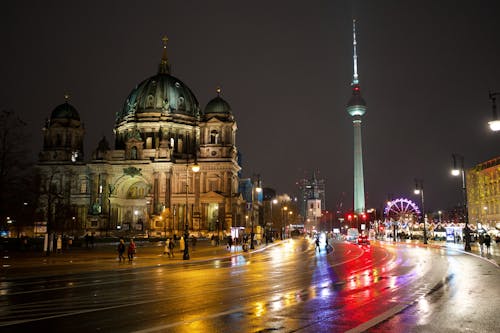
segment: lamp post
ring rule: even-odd
[[[464,230],[465,238],[465,251],[471,251],[470,238],[470,231],[468,225],[468,213],[467,202],[466,183],[464,167],[464,156],[457,154],[452,154],[453,162],[453,168],[450,173],[454,176],[460,176],[461,174],[462,180],[462,188],[463,204],[464,214],[465,226]],[[460,163],[460,168],[457,167],[457,159]]]
[[[423,221],[424,225],[423,236],[424,240],[424,244],[427,244],[427,240],[426,223],[425,209],[424,202],[424,195],[423,180],[415,179],[415,188],[414,193],[421,196],[422,210]]]
[[[270,217],[271,227],[271,232],[270,235],[272,240],[274,227],[273,208],[273,204],[274,205],[278,203],[278,200],[276,198],[271,200],[270,212],[271,218]]]
[[[284,223],[287,223],[284,221],[287,213],[288,208],[289,207],[285,206],[281,209],[283,209],[281,218],[280,227],[280,236],[281,240],[283,240],[284,230]]]
[[[500,92],[493,92],[489,91],[489,98],[492,102],[492,121],[488,122],[489,126],[492,131],[500,131],[500,120],[498,120],[496,106],[496,96],[500,94]]]
[[[255,212],[254,207],[255,203],[254,192],[254,188],[252,183],[252,203],[251,208],[252,206],[251,217],[251,240],[250,249],[254,249],[254,228]],[[259,193],[263,190],[262,189],[260,186],[260,178],[259,176],[257,183],[257,187],[255,188],[255,192]],[[257,201],[258,203],[258,199],[257,197]]]
[[[187,155],[186,164],[186,191],[185,214],[185,218],[184,239],[184,247],[183,260],[188,260],[190,259],[188,247],[189,228],[188,223],[188,199],[189,177],[189,155]],[[192,167],[192,171],[195,173],[199,171],[200,169],[199,165],[197,164],[195,159],[195,162]]]

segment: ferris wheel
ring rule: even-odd
[[[416,217],[421,214],[418,206],[412,201],[408,199],[404,198],[399,198],[388,202],[384,210],[384,214],[387,219],[391,219],[394,221],[408,221],[412,220]]]

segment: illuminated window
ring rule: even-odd
[[[87,193],[88,186],[87,181],[86,179],[81,179],[80,182],[80,193]]]
[[[132,147],[131,150],[131,158],[132,160],[136,160],[138,158],[137,155],[137,147]]]
[[[210,139],[210,143],[213,144],[218,144],[219,142],[219,135],[218,131],[214,130],[211,131]]]

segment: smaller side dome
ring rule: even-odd
[[[66,102],[58,106],[52,111],[51,116],[51,120],[58,119],[68,119],[80,121],[80,117],[78,111],[70,104],[66,101]]]
[[[231,108],[228,102],[224,100],[224,99],[220,97],[221,89],[217,87],[217,96],[208,102],[204,110],[205,115],[206,114],[231,114]]]
[[[223,99],[219,96],[216,97],[210,101],[208,103],[205,108],[204,112],[205,114],[218,113],[222,113],[227,114],[231,113],[231,108],[229,104]]]

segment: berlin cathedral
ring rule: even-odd
[[[243,225],[245,204],[239,190],[239,177],[240,169],[236,139],[237,125],[229,104],[220,96],[220,92],[201,109],[196,97],[187,85],[171,74],[166,49],[166,38],[164,38],[163,52],[157,73],[141,82],[132,90],[124,102],[123,109],[117,112],[114,128],[114,150],[105,136],[98,144],[88,162],[84,161],[83,144],[85,129],[79,113],[67,100],[53,110],[43,129],[43,147],[39,155],[38,170],[41,192],[38,214],[52,227],[69,222],[77,233],[142,235],[156,237],[180,235],[187,229],[193,234],[230,233],[232,228]]]

